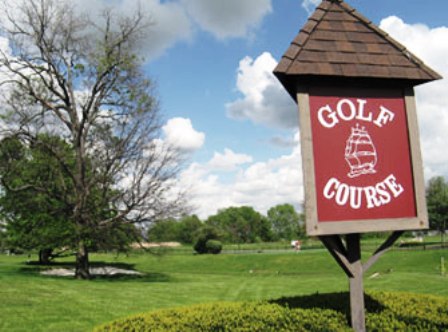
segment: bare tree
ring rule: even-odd
[[[145,77],[138,54],[138,46],[149,23],[139,10],[131,17],[123,17],[110,10],[94,20],[83,19],[65,2],[53,0],[22,0],[13,11],[4,6],[2,14],[6,19],[3,25],[3,31],[8,39],[12,54],[0,53],[0,68],[9,77],[2,82],[9,92],[2,104],[3,135],[19,137],[22,141],[43,145],[58,161],[59,166],[67,175],[67,188],[72,188],[73,192],[60,195],[70,210],[69,222],[73,222],[76,230],[76,277],[85,279],[90,277],[88,253],[91,234],[111,225],[119,223],[139,223],[152,221],[183,210],[183,194],[174,191],[175,178],[179,170],[179,155],[160,140],[160,112],[151,81]],[[69,158],[39,138],[42,134],[58,136],[73,147],[73,156]],[[47,190],[30,184],[19,186],[9,185],[9,190]]]

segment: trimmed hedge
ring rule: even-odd
[[[339,293],[279,299],[271,302],[259,302],[213,303],[174,309],[166,309],[133,316],[112,322],[96,328],[94,332],[143,331],[165,331],[169,332],[180,331],[186,332],[201,331],[277,331],[351,331],[348,322],[346,306],[348,293]],[[369,292],[366,298],[366,325],[368,331],[444,331],[448,329],[448,299],[432,296],[403,293]]]
[[[383,292],[373,294],[373,298],[377,299],[384,306],[384,310],[380,313],[384,317],[382,321],[387,321],[389,317],[395,317],[395,321],[405,324],[407,330],[418,331],[448,331],[448,299],[429,295],[418,295],[406,293],[389,293]],[[379,322],[376,318],[372,317],[370,322],[376,327]],[[379,327],[373,331],[384,331],[384,328]]]
[[[185,308],[162,310],[139,315],[116,321],[98,328],[95,332],[142,331],[164,331],[168,332],[181,331],[185,332],[202,331],[322,331],[348,331],[344,316],[339,313],[328,310],[305,310],[299,309],[293,310],[274,304],[254,302],[250,303],[243,303],[215,303],[191,306]]]
[[[208,253],[215,254],[219,254],[222,250],[222,244],[220,241],[216,240],[208,240],[205,245],[207,252]]]

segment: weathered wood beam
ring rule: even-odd
[[[319,238],[334,258],[338,264],[344,271],[349,278],[354,276],[354,271],[352,265],[348,259],[348,255],[347,251],[339,235],[332,235],[330,236],[320,236]]]
[[[394,231],[385,241],[375,252],[369,259],[366,263],[363,264],[363,273],[365,273],[381,256],[391,248],[396,241],[404,232],[405,231]]]
[[[350,263],[353,270],[353,276],[349,278],[350,294],[351,322],[352,328],[357,332],[366,332],[365,321],[365,307],[363,281],[363,269],[361,257],[360,234],[348,234],[346,238],[348,257]]]

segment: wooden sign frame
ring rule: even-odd
[[[308,235],[313,236],[322,236],[340,234],[349,234],[371,232],[402,231],[407,230],[422,230],[428,228],[428,220],[425,195],[425,187],[423,175],[423,166],[421,154],[418,124],[417,118],[414,92],[413,88],[405,88],[401,89],[403,96],[405,107],[407,127],[410,151],[409,150],[413,181],[415,200],[415,217],[351,220],[324,222],[320,222],[318,218],[317,196],[316,189],[315,169],[313,149],[313,137],[312,132],[309,87],[298,87],[297,92],[297,101],[300,109],[299,112],[303,169],[305,176],[305,200],[306,230]]]

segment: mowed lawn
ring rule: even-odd
[[[46,277],[37,273],[40,267],[26,264],[27,256],[0,256],[0,331],[88,331],[99,324],[128,315],[156,309],[217,301],[240,301],[270,299],[308,294],[347,291],[347,278],[325,250],[310,250],[301,252],[205,255],[171,254],[156,256],[148,254],[133,254],[129,256],[99,254],[90,256],[93,262],[134,269],[146,274],[142,277],[100,278],[89,281],[79,281],[72,278]],[[365,279],[366,291],[370,289],[434,294],[448,297],[448,278],[440,275],[440,258],[448,259],[448,249],[428,251],[391,251],[381,258],[368,272]]]

